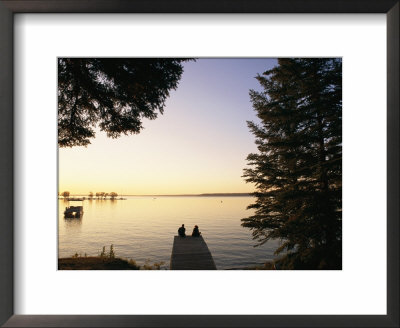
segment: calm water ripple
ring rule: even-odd
[[[136,260],[137,264],[142,264],[148,259],[152,262],[165,262],[164,268],[168,268],[172,249],[173,238],[182,222],[186,227],[186,233],[190,235],[194,225],[197,224],[212,254],[218,269],[242,268],[250,265],[261,264],[266,261],[274,258],[273,252],[278,246],[278,241],[271,241],[259,247],[253,247],[255,243],[252,239],[250,230],[241,226],[241,219],[252,214],[252,210],[246,210],[247,206],[253,202],[253,197],[180,197],[176,196],[148,197],[132,197],[125,200],[87,200],[83,201],[84,213],[82,219],[65,219],[63,213],[66,206],[80,206],[83,202],[71,202],[59,201],[59,257],[69,257],[76,253],[91,256],[98,255],[105,245],[107,251],[112,243],[117,256]]]

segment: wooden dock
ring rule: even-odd
[[[216,270],[216,266],[207,245],[204,240],[202,236],[198,237],[193,237],[189,236],[183,237],[175,236],[172,251],[170,265],[170,270]]]

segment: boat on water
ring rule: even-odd
[[[84,212],[83,211],[83,206],[70,206],[65,208],[64,215],[65,218],[80,218],[82,217]]]

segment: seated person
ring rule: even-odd
[[[185,230],[186,230],[184,226],[184,224],[182,224],[182,225],[178,230],[178,234],[180,237],[184,237],[186,236],[185,234]]]
[[[199,237],[201,233],[199,232],[199,228],[196,224],[195,226],[192,233],[192,237]]]

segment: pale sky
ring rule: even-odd
[[[257,121],[249,96],[249,89],[261,90],[255,76],[277,65],[276,59],[199,59],[195,62],[184,63],[184,71],[176,91],[172,91],[164,109],[164,114],[153,120],[143,120],[144,129],[137,135],[122,136],[117,139],[108,138],[105,133],[98,131],[88,147],[59,148],[59,192],[67,190],[74,194],[87,194],[91,192],[115,192],[119,194],[142,195],[250,192],[254,191],[254,185],[245,183],[242,177],[247,155],[252,152],[256,152],[255,139],[247,127],[246,120]]]

